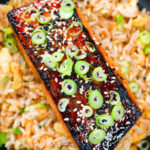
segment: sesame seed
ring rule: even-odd
[[[69,121],[69,118],[64,118],[64,121]]]

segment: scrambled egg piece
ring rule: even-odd
[[[0,80],[4,79],[5,77],[9,75],[10,71],[10,63],[12,60],[12,58],[9,52],[8,48],[2,48],[0,52]]]

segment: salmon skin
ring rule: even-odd
[[[109,58],[100,43],[96,42],[96,38],[93,37],[94,34],[80,13],[77,7],[68,12],[64,10],[63,15],[69,16],[67,15],[73,11],[72,15],[67,19],[60,15],[62,5],[62,0],[40,0],[27,6],[13,10],[8,13],[8,17],[19,43],[20,50],[25,57],[27,62],[35,74],[40,78],[44,85],[45,94],[50,104],[58,119],[62,124],[70,136],[76,147],[81,150],[93,150],[91,149],[111,150],[115,148],[117,144],[133,125],[137,119],[141,116],[141,112],[136,105],[133,97],[127,85],[127,83],[113,63]],[[116,121],[112,114],[112,110],[117,105],[121,105],[124,109],[124,113],[121,119]],[[112,120],[103,119],[104,123],[107,120],[109,124],[106,128],[106,123],[103,127],[98,121],[96,124],[96,118],[102,114],[109,115]],[[57,54],[57,58],[61,52],[63,59],[61,57],[59,61],[53,60],[53,54]],[[84,62],[88,63],[82,68],[74,69],[78,61],[81,66]],[[97,91],[100,96],[96,96],[92,99],[90,96],[93,91]],[[48,66],[44,61],[44,56],[46,53],[49,57]],[[100,129],[104,134],[99,133],[98,136],[91,132]],[[62,67],[64,69],[66,67],[70,68],[67,72],[58,70]],[[39,21],[40,17],[49,20],[44,23]],[[111,103],[113,99],[116,103],[117,99],[121,99],[119,103],[115,105]],[[79,74],[78,71],[85,71],[84,69],[89,67],[86,73]],[[52,28],[46,33],[45,29],[50,27],[52,24]],[[115,95],[111,96],[112,92],[117,92],[119,96]],[[65,84],[67,91],[64,90],[63,83],[67,80]],[[86,105],[89,109],[84,112],[83,111]],[[71,47],[71,51],[67,53],[67,49]],[[94,75],[94,70],[97,71],[96,69],[100,70]],[[72,52],[79,52],[77,54],[72,55]],[[67,94],[71,91],[75,93]],[[34,36],[36,32],[38,36]],[[70,84],[70,80],[74,82]],[[68,62],[65,65],[64,61]],[[65,98],[62,102],[61,100]]]

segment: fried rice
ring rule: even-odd
[[[46,150],[75,150],[74,146],[63,129],[60,123],[58,122],[43,93],[41,82],[37,80],[26,64],[24,59],[20,52],[11,55],[9,51],[5,46],[3,39],[3,32],[6,27],[10,27],[6,15],[10,10],[30,3],[35,0],[10,0],[7,5],[0,5],[0,132],[4,132],[7,133],[7,141],[5,145],[6,149],[12,149],[19,150],[23,149]],[[110,57],[121,70],[124,62],[128,63],[129,68],[129,72],[124,75],[128,82],[128,83],[135,82],[139,85],[138,91],[134,95],[139,106],[143,113],[142,117],[136,123],[125,137],[121,140],[116,149],[117,150],[131,150],[136,148],[132,144],[136,144],[150,134],[150,56],[146,56],[143,51],[144,47],[139,41],[139,36],[142,30],[146,30],[150,32],[150,15],[146,10],[140,11],[137,6],[137,0],[121,0],[123,1],[115,0],[76,0],[81,12],[99,38],[100,41]],[[42,108],[32,109],[28,112],[23,112],[22,110],[39,103],[45,104],[46,108]],[[115,19],[118,14],[124,17],[123,22],[119,25]],[[14,133],[12,129],[19,127],[20,134]]]

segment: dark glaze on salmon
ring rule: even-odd
[[[74,11],[74,14],[71,19],[66,20],[64,19],[60,19],[59,13],[59,9],[61,6],[61,0],[42,0],[24,7],[10,11],[8,15],[9,20],[27,54],[30,58],[38,72],[40,76],[44,82],[46,87],[49,91],[49,94],[51,94],[56,105],[61,98],[69,98],[69,104],[65,112],[61,113],[66,125],[69,129],[73,138],[76,142],[78,146],[81,150],[89,150],[93,149],[110,150],[114,149],[116,145],[120,140],[127,132],[133,125],[141,113],[136,106],[132,101],[120,80],[117,79],[125,80],[119,76],[114,76],[113,69],[109,67],[107,63],[97,49],[94,54],[85,48],[85,42],[88,41],[92,42],[94,44],[93,40],[91,39],[87,30],[84,26],[83,31],[77,36],[73,37],[68,34],[67,30],[70,24],[75,21],[81,21],[76,11]],[[86,81],[77,75],[73,69],[70,76],[64,76],[56,70],[48,68],[42,61],[42,55],[46,52],[51,54],[59,50],[64,50],[70,44],[76,45],[80,49],[84,48],[86,49],[87,57],[83,59],[91,64],[93,68],[101,66],[107,75],[107,80],[102,82]],[[104,140],[100,143],[96,145],[92,145],[88,140],[89,133],[94,129],[98,127],[95,122],[95,117],[100,114],[111,114],[112,107],[109,103],[110,99],[109,91],[113,90],[116,91],[120,94],[121,102],[125,109],[125,114],[123,118],[119,121],[115,121],[115,125],[105,130],[107,134]],[[52,17],[50,22],[53,24],[54,28],[50,32],[46,34],[47,42],[46,48],[32,44],[31,37],[31,33],[38,27],[43,27],[39,23],[37,19],[27,22],[22,18],[23,12],[28,8],[35,8],[41,11],[45,11],[51,14]],[[99,110],[94,110],[94,114],[89,118],[83,117],[81,111],[83,106],[88,104],[88,100],[85,96],[85,92],[90,89],[94,90],[96,89],[101,92],[104,100],[103,106]],[[71,79],[75,81],[77,85],[77,92],[72,96],[66,96],[62,90],[61,83],[64,79]],[[78,59],[72,58],[74,65],[77,60]],[[75,31],[79,29],[74,29]]]

